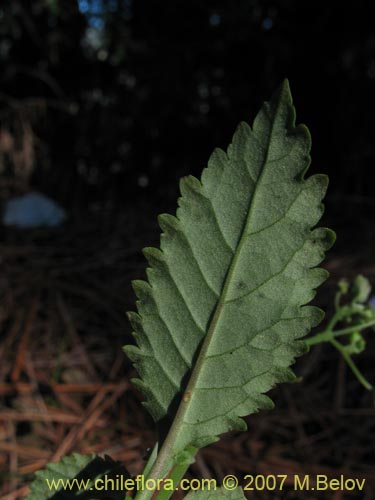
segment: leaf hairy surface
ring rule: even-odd
[[[137,298],[138,313],[129,313],[137,346],[126,346],[125,351],[134,362],[140,377],[135,382],[146,397],[145,405],[159,426],[172,422],[169,453],[178,454],[189,445],[199,448],[216,440],[221,433],[236,429],[247,429],[243,416],[272,407],[272,402],[265,394],[277,383],[293,380],[294,376],[289,366],[307,349],[302,339],[324,317],[321,310],[307,305],[314,297],[316,288],[326,279],[328,272],[317,267],[334,240],[334,232],[324,228],[313,229],[323,214],[322,200],[327,189],[327,177],[322,175],[304,177],[310,162],[310,134],[304,125],[295,126],[295,113],[288,83],[284,83],[272,99],[264,104],[251,127],[245,123],[240,124],[227,151],[215,150],[200,179],[190,176],[182,179],[176,216],[160,215],[159,222],[162,230],[160,249],[146,248],[144,252],[150,266],[147,270],[148,281],[135,281],[133,285]]]
[[[95,489],[95,479],[107,478],[108,479],[115,479],[122,475],[126,479],[130,477],[127,471],[120,463],[113,460],[109,457],[102,458],[94,454],[84,455],[76,453],[70,456],[63,456],[59,462],[52,462],[47,465],[45,469],[36,472],[34,481],[30,485],[31,492],[25,498],[25,500],[68,500],[72,499],[93,500],[123,500],[125,492],[120,489],[118,491],[105,488],[101,489]],[[99,486],[104,484],[104,480]],[[67,486],[64,490],[64,484]]]

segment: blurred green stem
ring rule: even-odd
[[[375,320],[350,327],[337,330],[332,330],[328,328],[322,332],[319,333],[312,337],[307,339],[306,342],[309,347],[321,343],[326,342],[330,342],[336,337],[353,333],[357,331],[361,331],[370,327],[375,326]]]

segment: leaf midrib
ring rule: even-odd
[[[193,395],[196,384],[198,380],[201,366],[205,360],[208,349],[215,332],[217,324],[219,323],[222,311],[227,302],[226,296],[233,277],[240,254],[245,241],[249,236],[248,229],[251,224],[252,220],[253,209],[255,204],[256,197],[261,185],[264,173],[269,162],[268,158],[274,127],[275,120],[274,119],[277,114],[281,100],[280,97],[272,119],[266,116],[271,124],[271,129],[268,138],[267,146],[263,163],[249,204],[248,213],[245,224],[242,231],[241,237],[234,254],[225,279],[223,288],[217,305],[211,321],[209,325],[207,333],[198,356],[197,361],[193,369],[186,391]],[[184,404],[184,415],[190,404]],[[176,417],[178,416],[178,411]]]
[[[186,413],[191,404],[198,379],[200,374],[201,368],[206,358],[207,352],[212,339],[215,334],[216,328],[220,320],[221,314],[226,303],[226,296],[235,271],[240,254],[245,241],[249,237],[248,229],[252,221],[253,208],[256,203],[257,192],[259,191],[264,173],[269,162],[268,158],[274,130],[275,121],[282,99],[281,95],[274,110],[273,117],[267,116],[270,124],[270,128],[264,160],[249,204],[247,218],[241,234],[241,237],[231,261],[218,302],[208,328],[206,336],[204,340],[190,378],[184,393],[192,395],[187,402],[182,399],[177,411],[170,430],[165,442],[165,445],[171,444],[171,449],[176,441],[178,435]]]

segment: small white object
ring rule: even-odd
[[[35,192],[30,192],[28,194],[10,199],[5,205],[2,221],[5,226],[15,226],[21,228],[32,228],[44,226],[53,227],[58,226],[66,219],[66,212],[55,202],[42,194]]]

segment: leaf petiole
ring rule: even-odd
[[[177,486],[185,474],[191,463],[194,463],[194,458],[198,450],[194,447],[190,446],[182,453],[184,459],[176,460],[170,468],[165,474],[159,474],[159,471],[165,471],[167,463],[171,461],[171,457],[169,457],[164,453],[159,453],[151,470],[144,473],[146,478],[155,480],[156,482],[163,479],[165,480],[169,480],[169,484],[173,484],[173,489],[165,488],[152,490],[152,489],[139,490],[136,495],[134,500],[168,500],[176,490]],[[147,463],[145,470],[147,469]]]

